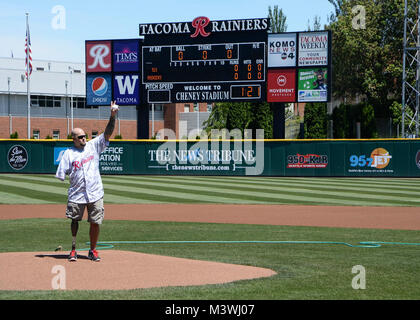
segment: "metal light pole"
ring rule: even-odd
[[[70,82],[70,91],[71,99],[70,97],[71,103],[71,130],[73,131],[73,99],[73,89],[72,85],[73,81],[73,67],[69,66],[70,73],[71,77]]]
[[[420,14],[420,0],[405,0],[404,17],[403,61],[402,94],[402,118],[401,137],[404,138],[412,136],[419,137],[419,116],[420,94],[420,34],[419,30]],[[406,125],[408,122],[408,129],[406,133]],[[413,115],[408,112],[408,109],[412,111]]]
[[[12,120],[11,116],[10,101],[10,85],[11,79],[12,78],[8,77],[8,108],[9,124],[9,133],[11,136],[12,132]]]
[[[67,135],[68,137],[70,133],[69,128],[69,123],[68,106],[68,80],[65,80],[65,108],[66,112],[67,126]]]
[[[151,106],[152,108],[152,128],[151,135],[153,139],[154,135],[154,130],[155,132],[154,127],[154,121],[155,123],[154,118],[154,106],[153,102]]]

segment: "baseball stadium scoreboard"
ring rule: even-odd
[[[148,103],[242,101],[247,100],[260,101],[265,100],[267,37],[268,19],[259,19],[216,21],[211,22],[207,17],[198,17],[190,23],[175,23],[144,25],[140,25],[140,34],[146,35],[142,49],[142,83],[144,87]]]
[[[156,103],[241,102],[330,102],[331,90],[331,35],[329,31],[268,34],[270,23],[269,18],[211,21],[206,17],[200,16],[189,22],[139,24],[139,39],[101,40],[85,40],[86,70],[86,105],[108,105],[113,101],[120,105],[143,105]]]
[[[188,45],[143,46],[142,51],[143,60],[142,79],[145,88],[148,93],[147,97],[148,103],[177,102],[247,100],[245,99],[262,100],[265,96],[266,61],[265,57],[266,47],[265,42],[251,42],[247,43],[215,43]]]

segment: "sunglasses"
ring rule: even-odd
[[[78,136],[78,139],[82,139],[86,137],[86,135],[82,135]]]

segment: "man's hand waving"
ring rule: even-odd
[[[109,141],[115,127],[115,123],[116,113],[118,112],[119,108],[119,106],[114,102],[116,101],[112,101],[111,104],[111,115],[108,123],[105,129],[104,135],[106,141]]]

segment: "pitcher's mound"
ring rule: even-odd
[[[24,252],[0,253],[0,290],[50,290],[60,288],[71,290],[119,290],[173,286],[184,286],[226,283],[239,280],[269,277],[277,273],[269,269],[247,266],[187,259],[116,250],[100,250],[101,262],[93,262],[87,259],[87,252],[78,252],[78,259],[75,263],[67,261],[67,253]]]

